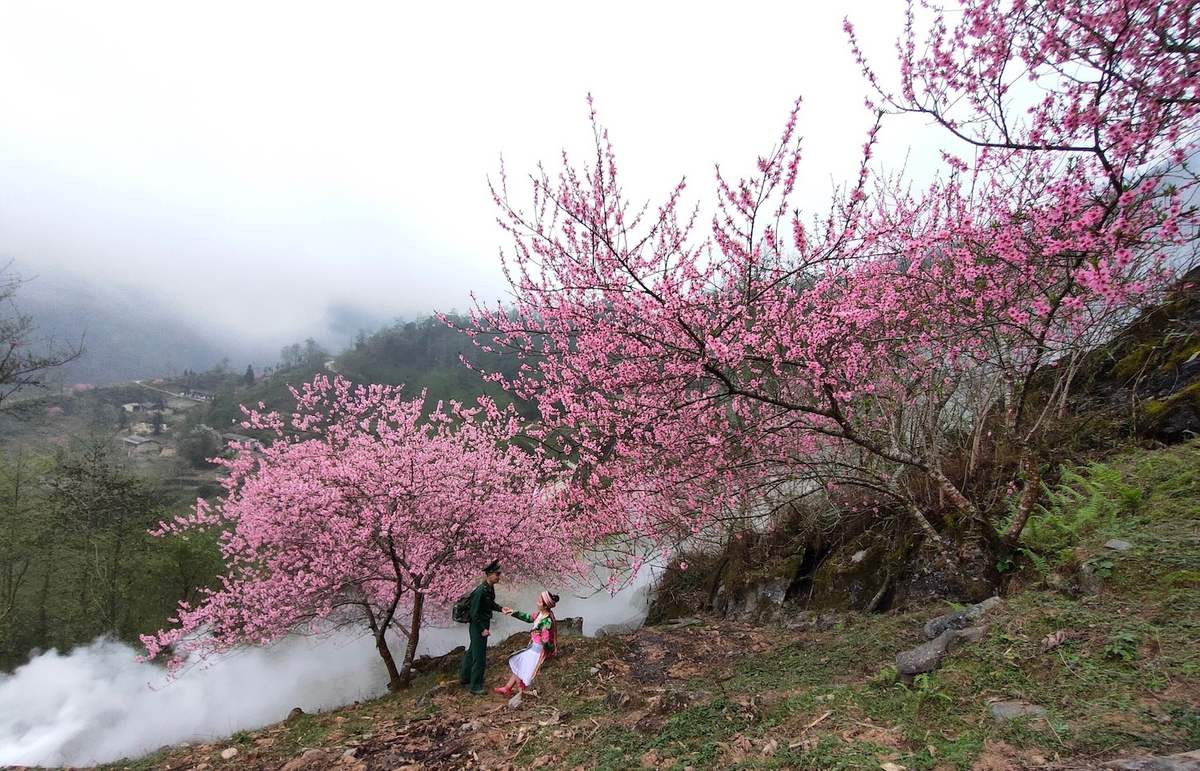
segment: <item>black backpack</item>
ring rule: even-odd
[[[459,623],[470,623],[471,619],[470,614],[471,599],[475,590],[473,589],[460,597],[455,603],[452,609],[452,620]]]

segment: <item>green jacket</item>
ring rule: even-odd
[[[484,580],[472,593],[469,612],[471,623],[486,629],[490,628],[490,623],[493,612],[501,612],[503,608],[495,602],[495,593],[493,585]]]

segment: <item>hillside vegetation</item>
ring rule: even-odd
[[[498,696],[478,700],[461,691],[448,671],[427,672],[411,691],[321,714],[306,715],[218,742],[171,749],[133,763],[111,764],[108,769],[251,769],[348,767],[360,769],[561,767],[907,769],[1093,768],[1106,759],[1192,750],[1200,742],[1200,440],[1173,448],[1122,450],[1080,477],[1112,474],[1110,486],[1085,495],[1057,495],[1058,506],[1043,522],[1054,526],[1062,564],[1027,564],[1012,578],[1012,593],[986,619],[987,631],[978,642],[952,650],[940,669],[903,686],[896,676],[895,654],[920,642],[924,621],[949,610],[944,604],[874,615],[851,612],[801,613],[765,625],[732,622],[711,616],[678,620],[623,636],[566,640],[561,655],[546,667],[536,694],[510,710]],[[992,703],[1014,700],[1045,709],[1045,717],[994,718]],[[505,652],[524,643],[517,638],[491,652],[491,678],[499,682]],[[1091,564],[1093,580],[1081,585],[1068,565]],[[1114,538],[1129,543],[1127,552],[1104,546]],[[224,761],[220,753],[233,747],[238,754]]]

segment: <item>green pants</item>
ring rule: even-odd
[[[473,690],[482,690],[484,686],[484,676],[486,664],[486,652],[487,638],[483,636],[484,627],[472,623],[469,628],[470,644],[464,656],[460,670],[460,682]]]

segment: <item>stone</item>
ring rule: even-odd
[[[559,637],[583,637],[584,621],[583,617],[569,617],[565,618],[557,619],[557,625],[556,630]]]
[[[1005,721],[1017,718],[1025,718],[1036,719],[1046,717],[1047,713],[1046,708],[1021,700],[1007,700],[990,703],[989,709],[993,718],[998,721]]]
[[[896,654],[896,665],[898,672],[902,675],[913,675],[933,671],[938,667],[956,636],[956,630],[947,629],[935,638],[915,648]]]
[[[973,622],[983,618],[987,613],[1001,605],[1003,601],[998,597],[994,596],[963,610],[943,615],[933,619],[926,623],[923,630],[926,639],[931,640],[936,638],[948,629],[961,629],[971,626]]]
[[[896,668],[900,675],[908,677],[937,669],[950,649],[961,643],[975,643],[988,631],[985,625],[963,629],[947,629],[933,639],[915,648],[896,654]]]
[[[885,606],[918,606],[948,598],[977,603],[986,600],[993,595],[1000,581],[994,553],[982,538],[968,536],[956,541],[945,556],[930,539],[923,539],[915,554],[906,558],[907,567],[897,579]],[[855,607],[865,607],[866,601],[879,590],[879,571],[877,567],[870,577],[874,579]],[[869,567],[874,561],[869,558],[862,564]],[[885,548],[890,552],[891,544]]]
[[[611,708],[619,710],[623,710],[637,706],[641,702],[636,697],[627,692],[615,689],[608,691],[605,697],[605,703]]]
[[[309,749],[301,755],[289,761],[280,768],[280,771],[306,771],[327,768],[331,763],[331,759],[328,754],[323,751],[316,749]]]
[[[692,616],[674,619],[664,624],[663,628],[670,630],[699,625],[703,622],[697,617]]]
[[[986,634],[988,626],[982,624],[981,626],[971,627],[957,631],[956,638],[954,644],[963,643],[974,643],[979,641]]]
[[[289,723],[293,722],[306,714],[303,709],[297,706],[292,708],[288,714],[285,721]]]
[[[1133,548],[1133,544],[1127,541],[1120,539],[1111,539],[1104,544],[1104,548],[1120,552],[1127,552]]]
[[[850,558],[851,563],[856,564],[861,563],[865,559],[868,554],[868,549],[863,549],[854,553]]]
[[[620,623],[609,624],[598,628],[595,632],[595,637],[620,636],[635,631],[642,626],[641,620],[636,619]]]
[[[507,704],[507,708],[511,710],[518,709],[522,703],[522,695],[520,691],[508,700]]]
[[[741,587],[731,593],[715,598],[714,607],[726,618],[731,620],[760,623],[770,623],[778,619],[783,612],[790,580],[779,579],[762,583],[757,583]]]
[[[220,752],[220,757],[224,760],[231,760],[239,754],[239,750],[235,747],[229,747]]]
[[[1085,562],[1078,568],[1077,579],[1080,590],[1087,595],[1098,595],[1104,592],[1105,582],[1103,578],[1096,574],[1094,565],[1089,562]]]
[[[1108,769],[1116,769],[1120,771],[1200,771],[1200,750],[1167,756],[1130,758],[1117,760],[1106,763],[1102,767]]]

